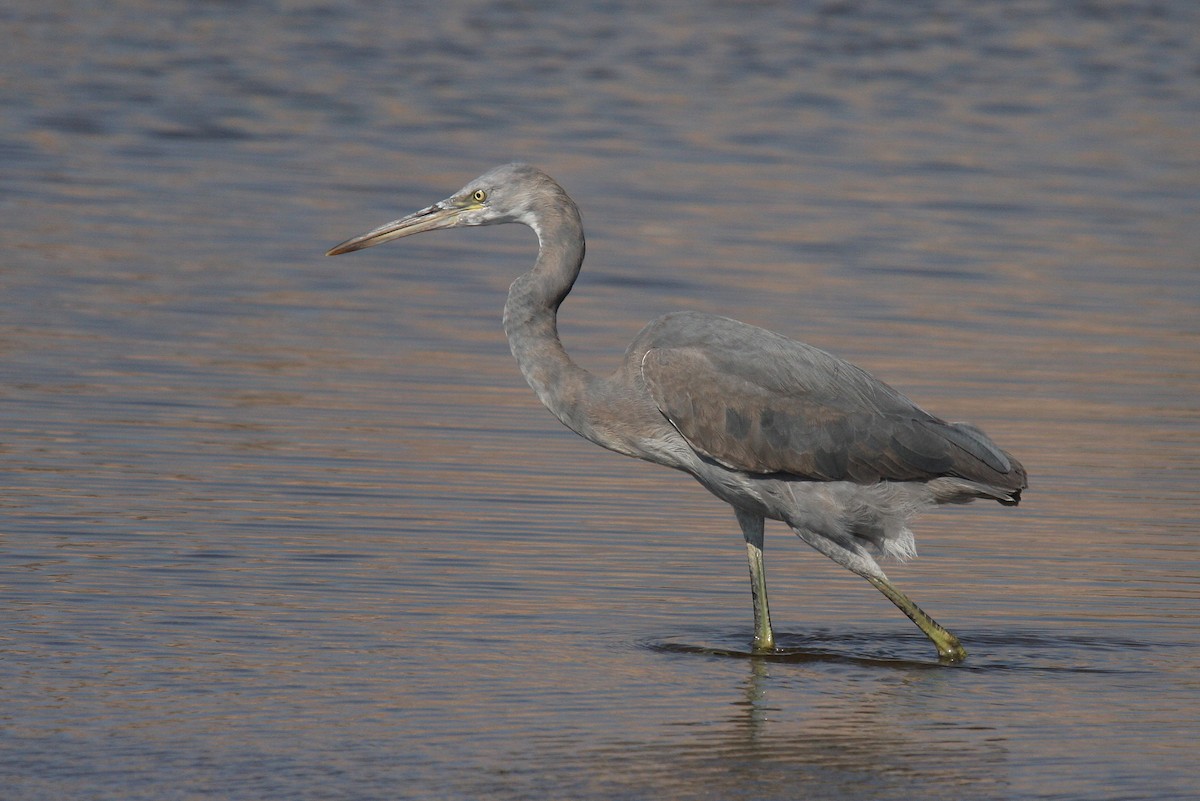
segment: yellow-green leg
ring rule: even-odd
[[[883,576],[865,576],[865,578],[880,591],[922,630],[935,646],[941,659],[948,662],[959,662],[965,659],[967,654],[957,637],[935,621],[902,592]]]
[[[754,610],[754,650],[759,651],[769,651],[774,649],[774,637],[769,612],[763,555],[764,535],[764,518],[741,510],[736,510],[746,544]]]

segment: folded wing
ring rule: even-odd
[[[923,481],[947,475],[1015,491],[1024,487],[1024,469],[975,427],[946,422],[923,411],[898,392],[861,369],[820,350],[759,329],[728,321],[739,327],[704,342],[672,342],[646,350],[641,362],[643,380],[662,413],[698,453],[733,469],[762,474],[784,473],[815,480],[846,480],[864,484],[882,481]],[[749,328],[754,336],[735,336]]]

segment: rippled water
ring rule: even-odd
[[[1200,14],[1191,2],[702,4],[470,4],[121,2],[51,6],[19,0],[4,6],[0,83],[0,448],[5,464],[0,531],[0,770],[6,799],[335,798],[1157,799],[1194,797],[1200,660],[1200,406]],[[821,345],[867,367],[941,416],[975,421],[1028,466],[1032,484],[1021,507],[947,509],[917,521],[921,559],[888,573],[967,644],[967,663],[939,667],[922,635],[869,586],[813,553],[780,527],[768,530],[768,559],[780,654],[749,659],[750,605],[741,540],[729,511],[684,477],[598,450],[559,427],[522,383],[499,329],[505,287],[533,258],[534,238],[515,226],[432,235],[330,261],[329,245],[440,198],[490,166],[515,157],[535,161],[559,178],[585,210],[589,262],[561,320],[566,345],[591,369],[609,370],[644,320],[678,307],[720,312]]]

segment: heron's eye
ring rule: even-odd
[[[480,203],[484,202],[487,198],[487,193],[481,189],[477,189],[472,193],[472,197],[474,201]]]

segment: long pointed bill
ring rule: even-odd
[[[447,208],[438,203],[408,216],[388,223],[370,231],[341,243],[329,250],[326,255],[333,256],[355,251],[421,232],[452,227],[458,224],[459,216],[464,209],[453,207]]]

